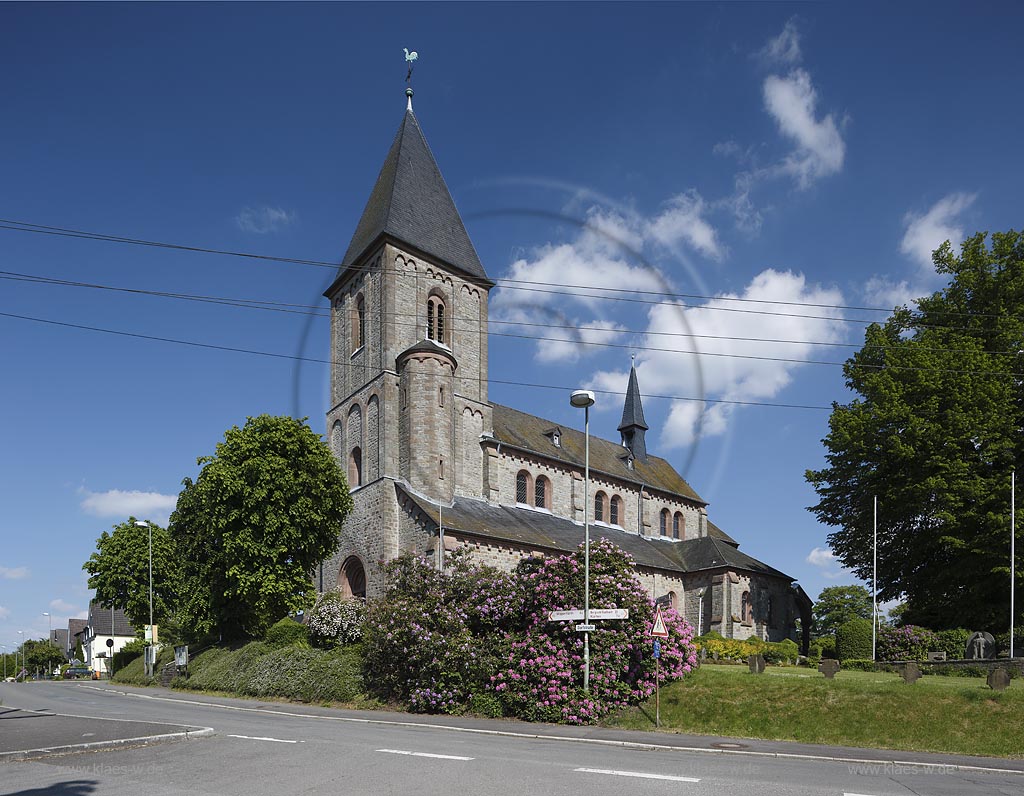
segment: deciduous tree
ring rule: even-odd
[[[814,631],[816,636],[833,635],[839,626],[854,618],[871,619],[872,601],[871,593],[861,585],[827,587],[823,589],[813,607]]]
[[[863,348],[845,364],[846,384],[857,395],[850,403],[834,405],[825,439],[827,467],[806,473],[820,500],[812,509],[821,521],[835,528],[828,540],[841,562],[866,581],[872,576],[872,497],[878,497],[878,578],[880,599],[907,598],[908,607],[902,621],[938,628],[963,626],[997,628],[1006,624],[1009,599],[1010,472],[1024,460],[1024,390],[1024,234],[1012,232],[968,237],[958,255],[947,241],[932,257],[938,271],[950,277],[948,287],[916,302],[916,309],[898,308],[886,323],[868,327]]]

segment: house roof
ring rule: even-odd
[[[494,505],[482,500],[459,498],[440,512],[437,504],[400,486],[396,486],[400,493],[408,496],[420,511],[436,525],[440,521],[442,511],[444,527],[449,530],[509,543],[520,547],[552,549],[567,552],[575,551],[584,540],[584,528],[567,519],[545,512],[525,508]],[[697,539],[678,541],[659,538],[649,538],[604,525],[590,525],[591,541],[604,538],[611,541],[630,555],[638,565],[680,572],[693,572],[710,569],[727,569],[747,571],[793,581],[789,576],[743,553],[723,541],[710,536]]]
[[[94,636],[136,636],[136,629],[131,625],[122,609],[118,608],[113,609],[113,628],[111,623],[112,614],[111,609],[104,607],[94,600],[90,602],[88,624],[92,628]]]
[[[69,642],[69,646],[74,644],[75,637],[85,630],[88,625],[88,619],[84,619],[70,618],[68,629],[70,639]]]
[[[721,540],[735,547],[739,547],[739,543],[723,530],[709,520],[707,522],[708,535]]]
[[[67,651],[69,647],[69,629],[65,628],[56,628],[51,631],[51,637],[49,641],[62,650]]]
[[[406,111],[337,274],[339,278],[383,235],[409,245],[479,281],[491,285],[439,169],[411,107]]]
[[[585,437],[583,432],[563,427],[559,446],[555,446],[547,434],[557,423],[497,404],[492,404],[494,435],[498,441],[536,453],[541,456],[563,462],[579,468],[584,467]],[[634,484],[681,496],[703,505],[707,504],[664,458],[648,455],[645,461],[634,460],[632,469],[627,466],[628,452],[622,445],[590,435],[590,465],[591,469]]]

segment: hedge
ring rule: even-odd
[[[850,659],[870,659],[872,655],[872,622],[868,619],[856,618],[848,621],[839,627],[836,634],[836,656],[841,662]]]

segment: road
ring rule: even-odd
[[[915,796],[1019,796],[1024,790],[1024,765],[1020,762],[882,753],[878,762],[862,763],[778,756],[782,754],[829,754],[828,748],[746,742],[747,753],[718,754],[671,747],[686,741],[677,736],[470,719],[352,711],[177,693],[162,689],[126,689],[108,683],[56,683],[0,684],[0,699],[6,707],[62,714],[214,728],[213,736],[147,746],[96,751],[0,764],[0,794],[23,796],[182,796],[251,796],[255,794],[472,794],[478,796],[513,794],[580,794],[610,796],[626,793],[716,796]],[[891,762],[913,758],[952,765],[908,766]],[[16,721],[0,721],[0,734],[18,732]],[[984,770],[1005,765],[1017,769],[1017,773]],[[835,756],[850,757],[852,750],[835,750]]]

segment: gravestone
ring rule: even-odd
[[[928,662],[942,662],[946,661],[946,651],[929,651],[928,654]]]
[[[840,664],[838,660],[832,659],[822,659],[819,663],[818,670],[828,679],[834,679],[835,674],[841,669]]]
[[[921,676],[921,670],[916,662],[906,662],[901,669],[901,676],[907,684],[914,684]]]
[[[995,642],[993,636],[986,632],[975,632],[970,638],[967,643],[965,651],[965,659],[981,660],[987,659],[991,659],[995,657]]]
[[[1010,685],[1010,673],[1005,669],[1000,667],[990,671],[987,680],[987,684],[992,690],[999,691],[1003,691]]]
[[[765,670],[765,660],[763,656],[759,654],[755,654],[748,657],[749,672],[756,674],[763,674]]]

